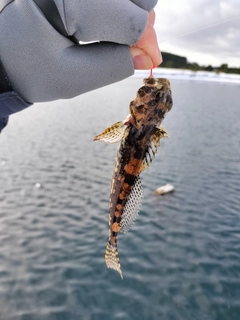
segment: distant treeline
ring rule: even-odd
[[[207,66],[202,66],[196,63],[189,63],[186,57],[179,56],[177,55],[165,52],[162,52],[163,61],[161,65],[161,67],[170,68],[174,68],[187,69],[195,71],[203,70],[205,71],[209,71],[222,72],[227,73],[240,74],[240,68],[230,68],[229,69],[228,64],[222,64],[222,65],[218,67],[209,65]]]

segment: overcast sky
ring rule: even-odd
[[[189,62],[196,62],[202,65],[210,65],[217,66],[223,63],[228,63],[229,66],[233,66],[240,67],[240,0],[159,0],[155,9],[156,13],[156,18],[155,27],[157,32],[159,44],[161,50],[187,57]],[[215,24],[217,25],[208,28],[204,28]],[[203,29],[198,31],[192,32],[199,29]]]

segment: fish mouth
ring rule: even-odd
[[[166,86],[170,86],[170,83],[168,79],[166,78],[161,78],[147,77],[149,78],[144,78],[143,81],[145,85],[156,85],[156,83],[163,84],[168,85]]]

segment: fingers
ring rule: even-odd
[[[135,46],[130,47],[130,51],[132,55],[133,59],[134,67],[136,69],[150,69],[154,66],[158,66],[162,61],[162,59],[159,47],[158,48],[157,36],[155,31],[153,25],[155,21],[155,14],[154,10],[152,10],[149,15],[147,25],[143,34],[139,41],[137,42]]]
[[[74,0],[70,1],[65,1],[66,5],[65,11],[66,19],[66,24],[68,27],[69,34],[74,35],[78,40],[86,42],[93,41],[108,42],[112,42],[127,45],[134,45],[140,38],[144,31],[148,17],[148,12],[132,2],[128,0],[97,0],[99,1],[91,0],[85,1]]]
[[[134,47],[130,47],[130,52],[132,56],[134,67],[134,69],[145,69],[147,70],[152,68],[153,67],[153,63],[150,57],[141,49]]]
[[[158,46],[156,33],[152,25],[148,22],[145,30],[143,35],[140,39],[136,44],[136,47],[143,50],[147,55],[151,58],[153,65],[159,65],[161,61],[161,56],[160,51]]]

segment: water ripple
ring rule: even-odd
[[[239,88],[235,85],[200,83],[173,81],[174,107],[166,118],[165,126],[171,138],[164,140],[152,166],[141,175],[144,188],[144,202],[138,218],[133,228],[128,234],[119,236],[119,252],[124,278],[123,282],[117,273],[105,267],[104,254],[108,233],[108,199],[117,146],[93,142],[93,137],[112,123],[124,119],[128,110],[126,102],[131,101],[141,81],[137,79],[130,79],[123,82],[68,101],[39,105],[12,116],[8,129],[1,134],[0,173],[1,181],[0,204],[0,319],[8,320],[76,320],[154,319],[179,320],[235,320],[239,320],[240,300],[240,240],[240,166],[239,129],[240,125]],[[163,196],[156,196],[153,192],[156,188],[167,183],[173,183],[176,192]],[[231,112],[225,107],[231,103]],[[98,105],[93,103],[98,95]]]

